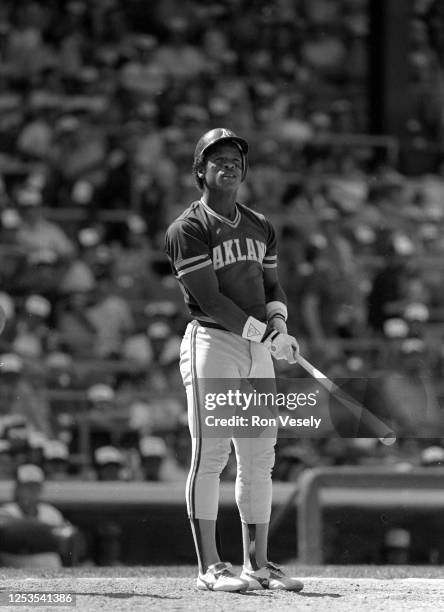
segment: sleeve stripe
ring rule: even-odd
[[[191,272],[196,270],[201,269],[209,265],[212,265],[212,262],[213,261],[209,260],[189,267],[184,270],[178,271],[178,272],[177,276],[180,277],[185,275]]]
[[[277,254],[275,255],[266,255],[264,258],[264,260],[273,260],[271,261],[277,260]]]
[[[269,264],[263,263],[263,268],[277,268],[277,262],[273,263],[267,263]]]
[[[181,269],[184,267],[188,266],[188,265],[200,260],[209,259],[209,255],[207,254],[202,254],[204,255],[200,255],[182,260],[180,263],[176,263],[176,267],[177,269]]]

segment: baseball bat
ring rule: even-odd
[[[396,436],[394,432],[377,417],[373,414],[363,405],[353,398],[332,381],[323,373],[315,367],[299,353],[296,359],[300,366],[314,378],[336,399],[353,413],[360,416],[362,424],[367,427],[378,437],[379,441],[385,445],[392,445],[396,440]]]

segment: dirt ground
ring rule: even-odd
[[[244,612],[262,611],[301,610],[305,612],[367,612],[388,611],[392,612],[444,610],[444,571],[441,567],[337,566],[309,567],[294,566],[288,569],[304,580],[304,590],[300,593],[261,591],[243,595],[197,591],[195,587],[195,569],[191,567],[130,567],[65,569],[58,571],[1,569],[0,610],[73,610],[75,607],[40,605],[8,605],[8,598],[11,593],[49,592],[54,593],[76,593],[76,608],[82,612],[139,610],[174,611],[190,610]]]

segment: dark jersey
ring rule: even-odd
[[[196,300],[185,287],[181,279],[191,272],[208,266],[212,266],[218,279],[220,292],[239,306],[246,314],[266,322],[265,295],[263,276],[263,268],[277,268],[276,239],[274,229],[266,217],[237,202],[235,220],[230,220],[217,213],[201,201],[195,201],[168,228],[166,234],[165,248],[170,260],[173,271],[184,293],[186,303],[192,316],[202,321],[215,322],[202,312]]]

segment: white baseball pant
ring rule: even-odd
[[[186,485],[186,499],[189,518],[196,519],[217,520],[220,475],[228,460],[231,439],[233,440],[237,462],[237,475],[235,487],[235,495],[242,522],[250,524],[269,522],[271,510],[272,489],[271,474],[275,457],[274,447],[276,442],[277,428],[269,428],[265,437],[230,437],[229,430],[221,437],[209,437],[199,434],[204,407],[201,402],[207,391],[212,392],[211,379],[221,378],[232,379],[240,387],[242,379],[270,379],[270,392],[274,391],[275,372],[271,356],[265,345],[249,341],[231,332],[205,327],[194,321],[188,325],[181,344],[180,361],[180,370],[187,394],[189,426],[192,438],[192,451],[191,464]]]

